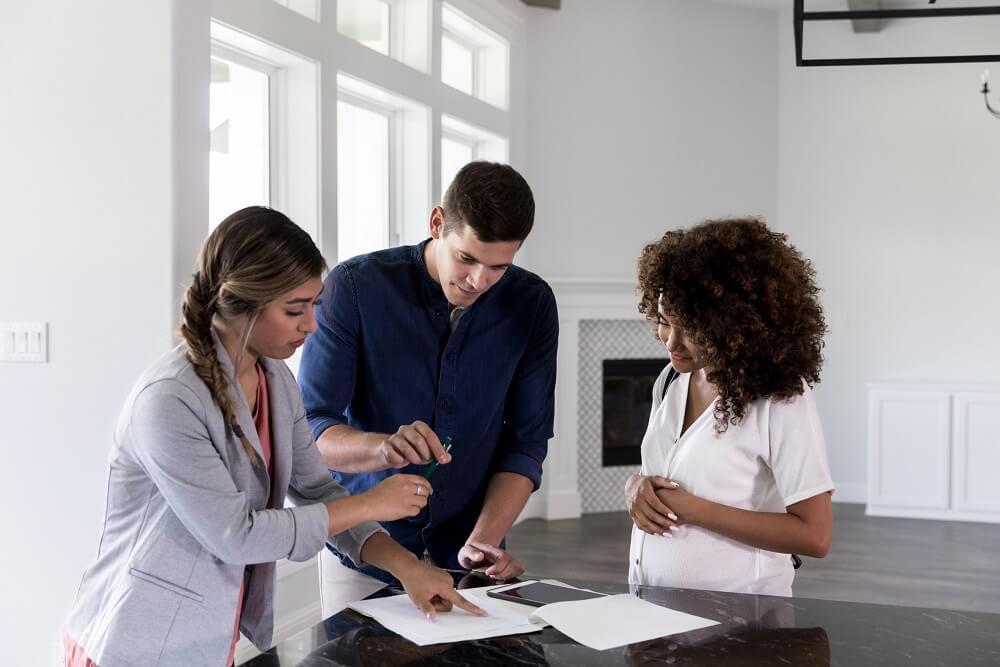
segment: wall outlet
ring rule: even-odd
[[[23,362],[48,363],[48,341],[47,322],[5,322],[0,324],[0,362]]]

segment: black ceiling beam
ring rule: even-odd
[[[796,66],[802,67],[815,66],[859,66],[913,64],[933,64],[979,62],[1000,62],[1000,54],[944,56],[858,58],[808,59],[802,58],[803,46],[803,26],[806,21],[819,21],[869,19],[949,17],[958,17],[1000,15],[1000,6],[951,8],[930,8],[921,10],[907,9],[850,10],[838,11],[816,11],[808,12],[804,10],[804,0],[794,0],[793,14]]]

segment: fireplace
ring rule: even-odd
[[[640,359],[604,359],[602,365],[603,370],[602,391],[602,428],[601,461],[602,467],[621,466],[633,466],[641,463],[641,443],[647,426],[652,403],[652,386],[668,361],[663,357]]]

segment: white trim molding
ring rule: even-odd
[[[557,365],[554,436],[549,445],[541,489],[532,497],[519,519],[532,518],[560,519],[581,517],[582,502],[578,486],[579,432],[578,414],[579,398],[579,324],[582,319],[641,319],[634,281],[623,279],[554,278],[547,281],[555,293],[559,312],[559,345]]]
[[[995,484],[995,471],[1000,463],[1000,388],[978,385],[909,384],[868,384],[869,477],[867,515],[1000,523],[1000,487]]]

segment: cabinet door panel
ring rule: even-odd
[[[978,512],[1000,512],[1000,393],[960,393],[955,395],[955,413],[954,436],[955,465],[954,470],[955,508],[961,511]]]
[[[951,489],[950,442],[950,395],[946,392],[912,390],[914,391],[872,391],[869,398],[869,504],[902,508],[947,509],[950,504]]]

